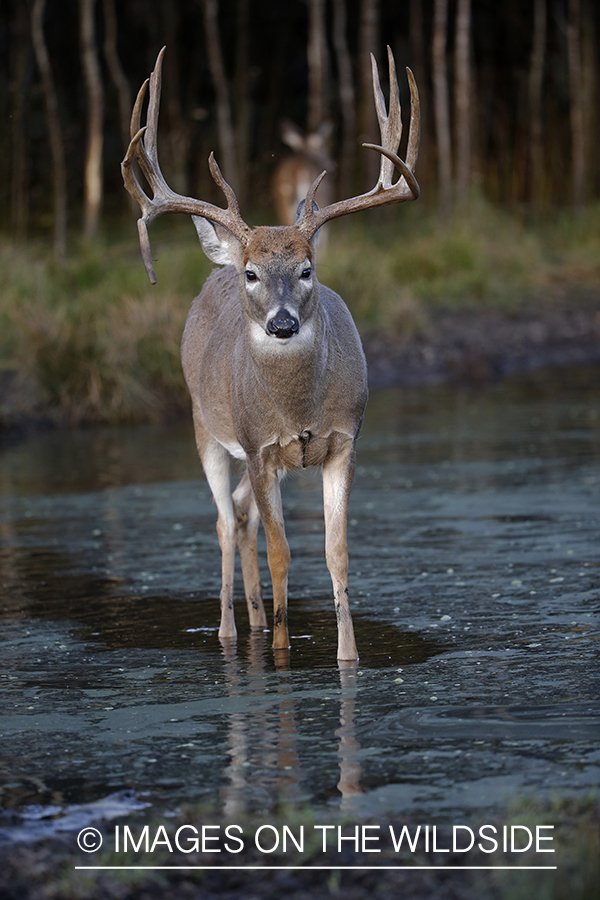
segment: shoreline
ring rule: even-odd
[[[480,387],[498,382],[511,375],[547,368],[572,367],[600,363],[600,298],[594,295],[585,302],[580,301],[572,306],[553,304],[530,305],[511,312],[469,310],[430,312],[427,323],[416,333],[406,336],[367,332],[362,337],[368,368],[370,391],[391,387],[424,387],[443,384],[451,384]],[[16,370],[0,372],[0,441],[18,440],[44,430],[73,426],[58,411],[35,400],[35,389]],[[187,397],[176,395],[169,407],[173,411],[170,420],[187,415]]]
[[[403,341],[379,334],[368,335],[363,342],[369,370],[369,384],[372,389],[391,387],[415,387],[446,383],[478,385],[497,382],[510,375],[542,369],[583,365],[600,362],[600,303],[586,307],[546,306],[537,308],[531,307],[509,314],[494,311],[476,312],[444,312],[435,316],[422,333]]]

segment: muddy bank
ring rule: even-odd
[[[506,314],[495,311],[477,313],[461,311],[432,315],[422,334],[404,339],[379,334],[366,336],[363,340],[369,368],[369,381],[372,388],[395,386],[414,386],[445,383],[485,383],[499,380],[511,374],[543,368],[584,364],[600,360],[600,303],[589,302],[585,308],[558,307],[554,306],[530,307],[518,313]]]
[[[572,306],[553,304],[531,305],[517,312],[482,311],[430,312],[425,326],[410,334],[361,332],[369,369],[369,382],[371,389],[399,386],[419,386],[449,383],[479,385],[498,381],[509,375],[543,368],[583,365],[600,360],[600,297],[591,296]],[[14,370],[0,371],[0,438],[8,439],[67,424],[89,424],[85,418],[72,423],[66,413],[44,401],[43,392],[31,375]],[[169,422],[189,416],[189,400],[182,381],[180,389],[157,385],[157,391],[169,397],[160,406]],[[98,424],[104,420],[97,410],[90,422]],[[149,421],[157,423],[157,415],[154,409]],[[147,421],[141,409],[140,422]]]
[[[75,850],[75,834],[61,835],[33,846],[23,843],[9,848],[0,846],[0,896],[5,900],[152,900],[277,900],[284,895],[292,900],[365,900],[404,897],[419,900],[503,900],[517,896],[553,897],[557,900],[582,900],[594,894],[598,877],[598,806],[591,802],[580,805],[567,804],[552,811],[553,826],[542,826],[538,832],[526,825],[508,832],[517,852],[500,853],[498,859],[485,855],[494,834],[501,843],[504,826],[499,822],[485,825],[482,831],[438,828],[390,820],[333,826],[346,843],[339,849],[331,838],[324,853],[319,838],[301,852],[277,852],[258,859],[257,852],[221,853],[217,860],[213,852],[166,851],[167,838],[148,862],[144,851],[116,855],[103,850],[96,856]],[[543,841],[546,855],[521,851],[529,830]],[[160,824],[161,835],[173,834],[181,819]],[[355,852],[356,831],[367,840],[362,850]],[[420,828],[424,834],[409,847],[406,836],[414,838]],[[396,851],[388,831],[397,843],[403,829],[407,832]],[[94,872],[76,868],[99,866]],[[297,823],[289,831],[300,834]],[[108,828],[100,823],[101,831],[108,835]],[[473,837],[478,842],[467,851]],[[157,869],[143,869],[150,864]]]

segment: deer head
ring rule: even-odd
[[[251,230],[242,218],[234,192],[226,182],[212,153],[209,158],[209,166],[213,179],[223,192],[227,201],[225,209],[203,201],[176,194],[167,184],[158,165],[157,132],[162,76],[163,47],[157,58],[155,68],[138,93],[131,119],[131,142],[121,166],[125,187],[140,206],[142,213],[138,226],[143,260],[151,283],[156,283],[147,228],[153,220],[166,213],[180,212],[203,218],[223,227],[244,248],[250,242]],[[419,145],[419,102],[417,88],[411,70],[407,69],[411,95],[411,113],[406,163],[397,154],[402,132],[401,112],[394,58],[388,46],[390,93],[390,110],[387,114],[375,58],[371,54],[374,95],[381,135],[381,145],[366,143],[362,145],[380,153],[382,157],[377,185],[367,193],[318,208],[314,200],[315,193],[326,174],[324,170],[314,181],[306,197],[304,206],[293,227],[309,241],[327,221],[355,212],[419,198],[419,187],[414,175]],[[135,157],[152,190],[152,200],[142,189],[132,168]],[[148,83],[151,84],[146,126],[140,127],[142,106]],[[394,168],[401,174],[396,184],[392,184]]]

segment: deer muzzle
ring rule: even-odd
[[[280,308],[275,314],[267,323],[266,329],[267,333],[279,339],[283,339],[290,338],[299,331],[299,320],[284,308]]]

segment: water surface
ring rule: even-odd
[[[350,513],[351,594],[360,663],[339,668],[329,576],[324,562],[321,488],[318,473],[300,472],[283,485],[290,550],[290,660],[274,661],[268,634],[249,635],[240,578],[237,646],[222,647],[217,639],[220,560],[215,531],[216,511],[196,457],[191,425],[44,434],[0,449],[1,805],[6,810],[4,832],[43,832],[63,819],[69,807],[101,817],[112,801],[121,813],[149,803],[157,813],[170,813],[186,802],[205,800],[226,812],[266,813],[285,801],[369,815],[388,813],[444,821],[478,819],[517,797],[587,794],[599,784],[598,631],[600,508],[600,369],[588,368],[513,379],[480,392],[448,387],[383,391],[372,396],[358,452],[358,466]]]

